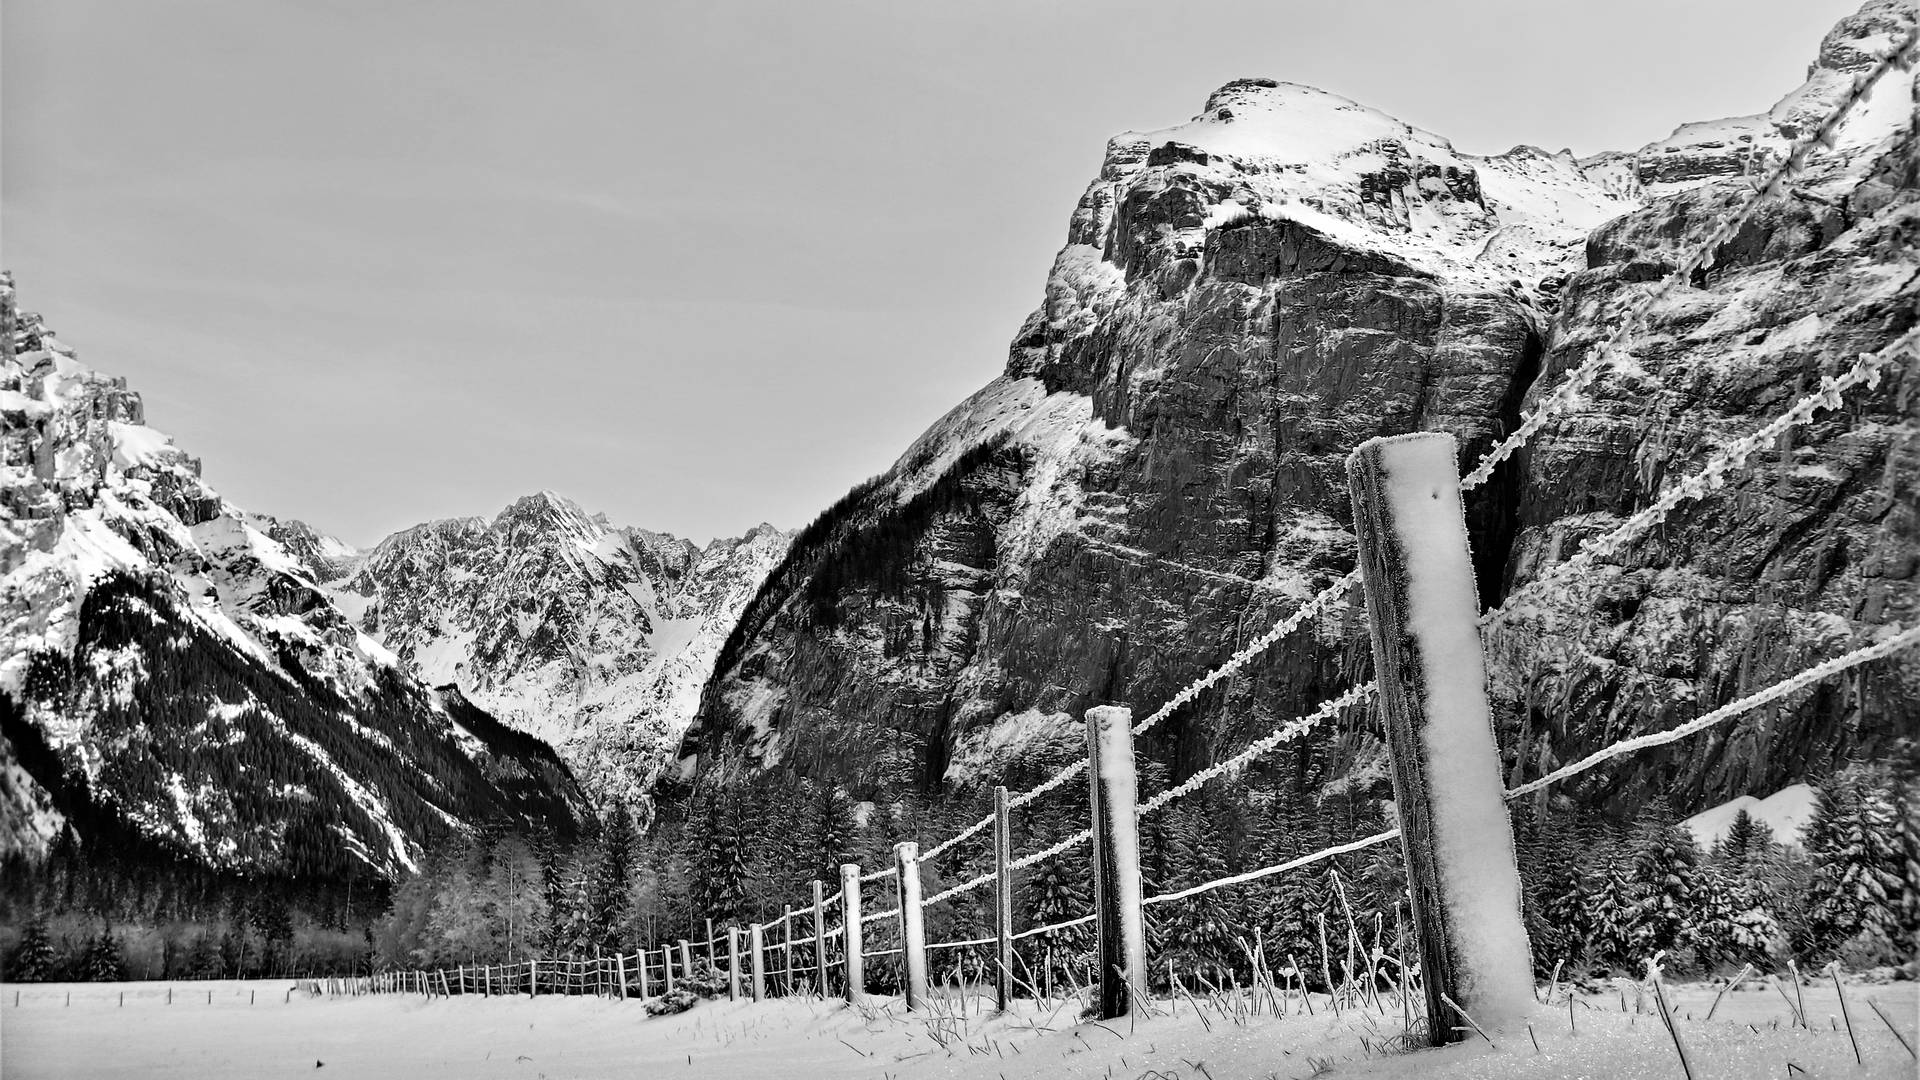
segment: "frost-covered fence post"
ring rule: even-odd
[[[858,863],[841,864],[843,937],[844,947],[844,970],[846,981],[846,1000],[851,1004],[859,1005],[864,995],[864,985],[861,926],[861,873]]]
[[[993,835],[995,878],[995,980],[997,1008],[1003,1012],[1010,1007],[1012,988],[1012,884],[1009,792],[1005,786],[995,788],[995,802]]]
[[[615,958],[616,970],[618,980],[620,1000],[625,1001],[629,995],[629,986],[623,954],[616,952]]]
[[[828,985],[826,951],[824,883],[818,879],[811,881],[814,940],[814,955],[818,993],[823,1000],[829,995]]]
[[[1457,446],[1450,434],[1427,432],[1368,440],[1347,461],[1361,571],[1371,630],[1380,711],[1389,746],[1431,1041],[1436,1046],[1458,1037],[1449,996],[1484,1026],[1517,1017],[1534,1004],[1528,940],[1520,913],[1520,889],[1498,751],[1493,735],[1478,617],[1479,604],[1460,493]]]
[[[693,971],[690,943],[685,939],[680,939],[678,943],[680,957],[682,978],[691,978]]]
[[[644,945],[636,950],[636,962],[635,966],[637,975],[639,998],[644,1001],[649,997],[649,971],[648,950]]]
[[[709,965],[716,965],[717,961],[716,952],[716,943],[713,920],[709,917],[704,919],[706,939],[706,952]]]
[[[791,903],[783,905],[782,930],[783,973],[779,990],[781,996],[792,996],[796,964],[793,943],[793,909]]]
[[[749,944],[751,983],[751,1000],[757,1002],[763,1000],[765,993],[764,930],[762,925],[756,922],[749,925]]]
[[[537,959],[530,959],[529,964],[529,987],[530,997],[537,997],[538,988],[537,973]]]
[[[1145,951],[1141,901],[1142,890],[1136,813],[1137,787],[1131,727],[1131,709],[1117,706],[1099,706],[1086,713],[1090,760],[1089,785],[1093,830],[1093,877],[1099,959],[1097,1007],[1101,1019],[1119,1018],[1141,1003],[1135,1002],[1136,988],[1145,987]]]
[[[728,980],[728,1000],[738,1000],[741,993],[740,958],[741,954],[740,928],[731,926],[727,928],[729,971]]]
[[[901,932],[902,959],[905,976],[904,994],[906,1008],[911,1010],[923,1007],[929,1001],[921,882],[918,861],[919,846],[916,842],[905,841],[895,844],[895,872]]]
[[[671,994],[674,989],[674,979],[672,949],[671,944],[662,944],[661,953],[663,968],[663,994]]]

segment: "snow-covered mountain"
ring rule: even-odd
[[[144,857],[185,858],[223,869],[302,873],[390,873],[415,864],[431,836],[487,820],[515,820],[571,830],[585,807],[577,785],[550,748],[503,725],[456,694],[436,692],[342,614],[316,580],[319,571],[352,563],[351,550],[302,526],[246,513],[202,482],[200,463],[147,423],[139,394],[85,365],[34,314],[17,312],[11,277],[0,277],[0,717],[0,851],[40,849],[69,821],[85,843]]]
[[[726,646],[682,749],[680,779],[778,768],[845,784],[867,799],[1008,775],[1048,744],[1073,754],[1086,706],[1113,700],[1150,710],[1354,566],[1343,457],[1366,438],[1417,430],[1449,430],[1475,459],[1612,326],[1747,189],[1744,172],[1777,159],[1912,22],[1910,3],[1872,0],[1828,34],[1804,83],[1763,114],[1682,127],[1637,151],[1582,158],[1525,147],[1482,157],[1343,96],[1265,78],[1228,82],[1190,122],[1114,138],[1071,218],[1039,307],[1015,333],[1004,373],[929,429],[885,475],[859,487],[801,532]],[[1667,726],[1920,613],[1913,571],[1916,373],[1908,367],[1804,432],[1776,469],[1687,508],[1685,522],[1559,588],[1530,591],[1488,647],[1504,745],[1524,748],[1524,776],[1637,729]],[[1846,363],[1904,333],[1917,306],[1912,72],[1883,80],[1796,186],[1719,249],[1714,266],[1652,317],[1635,359],[1470,496],[1468,509],[1482,598],[1497,605],[1580,538],[1647,504],[1663,483]],[[1664,790],[1685,807],[1778,787],[1849,754],[1885,752],[1920,708],[1909,659],[1740,725],[1582,783],[1595,801]],[[1145,751],[1183,772],[1216,760],[1363,678],[1369,655],[1362,612],[1341,606],[1156,728]],[[1303,791],[1347,774],[1378,779],[1379,743],[1359,730],[1326,731],[1284,766]]]
[[[330,585],[337,602],[360,626],[436,685],[451,684],[507,722],[556,746],[592,793],[638,801],[681,737],[720,648],[740,612],[786,549],[789,536],[764,523],[740,538],[715,540],[704,548],[668,535],[614,525],[550,491],[515,500],[491,520],[476,517],[432,521],[392,535],[358,558],[350,575]]]

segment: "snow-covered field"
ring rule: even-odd
[[[1026,1001],[1008,1018],[977,1011],[943,1020],[905,1017],[894,1000],[863,1013],[834,1002],[705,1003],[678,1017],[648,1018],[637,1003],[585,997],[424,999],[405,996],[286,1000],[287,981],[177,983],[169,1006],[166,983],[7,986],[0,990],[0,1072],[12,1080],[47,1077],[236,1078],[522,1078],[673,1077],[745,1080],[791,1077],[923,1077],[974,1080],[1081,1077],[1216,1080],[1275,1077],[1680,1079],[1679,1058],[1655,1014],[1623,1012],[1618,996],[1584,997],[1571,1010],[1541,1008],[1526,1028],[1441,1050],[1404,1054],[1381,1048],[1397,1031],[1397,1017],[1349,1009],[1336,1018],[1321,999],[1316,1015],[1233,1017],[1182,1002],[1175,1013],[1137,1022],[1072,1023],[1070,1006],[1051,1014]],[[1865,1002],[1875,1000],[1912,1044],[1917,1028],[1915,984],[1847,987],[1864,1066],[1857,1065],[1832,987],[1804,989],[1811,1030],[1790,1030],[1782,997],[1761,982],[1725,998],[1712,1022],[1701,1021],[1713,994],[1707,987],[1674,988],[1678,1025],[1698,1080],[1752,1080],[1763,1077],[1911,1078],[1916,1063]]]

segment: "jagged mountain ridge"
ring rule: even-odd
[[[551,491],[518,499],[490,520],[474,517],[431,521],[394,534],[360,556],[351,573],[330,586],[338,603],[368,633],[415,666],[432,685],[452,685],[512,725],[554,744],[594,794],[639,802],[689,722],[720,645],[741,608],[786,549],[788,535],[764,523],[739,538],[716,539],[704,548],[666,534],[612,524]]]
[[[1151,709],[1353,565],[1341,458],[1365,437],[1422,429],[1451,430],[1474,457],[1515,423],[1522,403],[1589,348],[1626,297],[1663,275],[1662,252],[1705,229],[1704,209],[1732,201],[1749,166],[1771,160],[1895,38],[1908,13],[1892,0],[1874,0],[1828,35],[1806,83],[1764,115],[1683,127],[1637,152],[1581,159],[1525,147],[1483,158],[1342,97],[1266,79],[1228,83],[1189,124],[1116,138],[1074,213],[1041,307],[1016,333],[1005,374],[933,426],[884,477],[858,488],[801,534],[726,646],[680,753],[683,783],[777,767],[851,786],[862,798],[1012,776],[1051,747],[1072,754],[1083,708],[1112,699]],[[1661,479],[1781,406],[1786,390],[1905,329],[1914,282],[1874,268],[1911,263],[1911,184],[1872,178],[1911,158],[1912,74],[1895,74],[1856,113],[1788,210],[1770,211],[1736,239],[1709,282],[1657,321],[1643,373],[1585,404],[1535,451],[1504,467],[1468,506],[1484,599],[1495,603],[1537,573],[1542,555],[1644,503]],[[1838,560],[1789,617],[1728,597],[1740,628],[1694,620],[1706,656],[1739,658],[1737,679],[1709,680],[1695,667],[1641,680],[1674,636],[1628,601],[1611,608],[1616,622],[1578,630],[1579,657],[1560,678],[1579,705],[1555,725],[1538,717],[1536,637],[1518,633],[1490,643],[1503,741],[1554,762],[1690,708],[1702,708],[1913,612],[1911,370],[1855,403],[1855,446],[1835,449],[1814,438],[1803,464],[1840,478],[1793,513],[1749,517],[1767,543],[1713,527],[1741,510],[1716,497],[1687,518],[1712,539],[1681,554],[1719,576],[1778,575]],[[1722,801],[1853,752],[1884,750],[1920,700],[1909,661],[1864,678],[1852,704],[1794,703],[1789,722],[1675,749],[1638,771],[1596,780],[1595,798],[1626,797],[1670,781],[1679,802]],[[1147,750],[1186,771],[1216,759],[1363,676],[1369,660],[1359,613],[1349,606],[1293,638],[1156,730]],[[1778,367],[1698,383],[1665,416],[1657,470],[1635,462],[1647,419],[1636,399],[1717,345],[1672,338],[1716,309],[1740,312],[1724,334],[1761,335]],[[1378,741],[1352,718],[1275,762],[1307,792],[1344,776],[1380,778]],[[1789,309],[1764,298],[1784,278],[1844,317],[1794,339],[1772,324]],[[1580,584],[1532,599],[1571,620],[1593,602]],[[1653,544],[1623,558],[1643,592],[1670,551]],[[1829,205],[1839,187],[1861,193],[1860,204]],[[1842,536],[1814,558],[1807,536]],[[1776,641],[1752,649],[1756,619]]]
[[[494,819],[572,831],[587,810],[573,778],[548,747],[509,730],[455,693],[434,692],[343,616],[301,560],[268,533],[280,525],[237,508],[200,480],[200,463],[146,423],[140,395],[81,363],[34,314],[17,312],[11,277],[0,277],[0,601],[0,716],[6,735],[0,770],[0,851],[37,851],[69,822],[87,843],[242,872],[388,876],[414,866],[434,836]],[[313,541],[308,558],[344,554],[303,526],[292,531]]]

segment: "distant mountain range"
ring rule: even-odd
[[[615,797],[643,805],[647,784],[678,741],[735,615],[785,548],[787,537],[769,525],[704,547],[640,529],[619,529],[548,492],[518,500],[496,517],[433,522],[400,532],[365,553],[299,520],[246,512],[202,482],[200,463],[147,423],[139,394],[82,363],[36,315],[18,311],[10,276],[0,288],[0,449],[0,721],[0,852],[42,850],[70,822],[84,840],[241,871],[390,874],[414,866],[440,833],[496,822],[571,832],[596,803]]]

